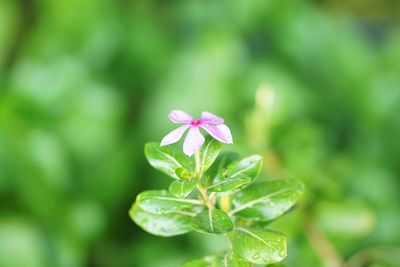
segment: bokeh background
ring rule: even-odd
[[[306,193],[294,210],[271,224],[271,228],[286,232],[289,237],[289,255],[285,262],[288,267],[366,267],[400,267],[400,2],[395,0],[252,0],[217,1],[191,0],[182,1],[138,0],[0,0],[0,267],[126,267],[174,267],[185,261],[226,249],[225,239],[193,234],[170,238],[154,237],[138,228],[128,217],[128,209],[139,191],[166,187],[171,179],[149,168],[143,154],[144,142],[159,140],[175,126],[165,117],[171,109],[178,108],[197,115],[206,110],[224,117],[232,130],[236,145],[227,148],[244,154],[261,153],[265,159],[262,179],[291,176],[301,178],[307,185]]]

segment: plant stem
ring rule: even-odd
[[[202,175],[202,171],[201,171],[202,169],[200,156],[200,152],[196,152],[195,155],[195,171],[197,178],[199,178],[200,179]]]
[[[214,205],[213,200],[208,194],[206,188],[202,185],[202,181],[201,180],[203,175],[202,170],[201,160],[200,156],[200,152],[197,152],[195,155],[195,172],[196,176],[200,181],[197,186],[197,188],[199,191],[206,206],[210,209],[214,209]]]
[[[212,201],[208,195],[206,189],[200,185],[198,183],[197,188],[199,191],[202,197],[205,204],[209,209],[213,209],[214,207],[214,205]]]
[[[224,195],[220,197],[220,202],[221,208],[224,212],[228,213],[231,207],[230,196],[231,195]]]

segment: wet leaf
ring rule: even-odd
[[[227,192],[232,192],[237,189],[249,184],[253,180],[249,177],[244,177],[238,177],[230,179],[225,179],[221,181],[216,180],[213,184],[208,187],[207,186],[207,191],[212,192],[220,192],[218,193]]]
[[[231,253],[220,253],[218,254],[210,255],[205,257],[201,259],[194,260],[181,265],[181,267],[251,267],[251,264],[245,260],[236,255],[234,255]]]
[[[178,178],[182,179],[187,180],[194,178],[194,176],[192,172],[187,169],[183,167],[180,167],[175,170],[175,174],[176,174]]]
[[[221,234],[226,233],[232,231],[234,226],[232,221],[230,217],[224,212],[218,209],[210,209],[202,212],[196,215],[193,219],[192,223],[192,227],[197,231],[202,233]]]
[[[287,256],[286,241],[286,236],[280,232],[259,228],[251,228],[239,227],[229,234],[228,235],[233,247],[233,252],[248,261],[258,264],[269,264],[278,262],[282,260]]]
[[[213,181],[211,185],[209,185],[207,189],[209,192],[228,193],[232,193],[238,189],[242,188],[250,184],[258,175],[261,170],[262,166],[262,157],[258,155],[254,155],[245,158],[239,161],[232,162],[225,170],[220,171]]]
[[[186,199],[178,198],[173,195],[165,190],[148,190],[150,191],[145,191],[139,194],[136,199],[136,202],[139,207],[144,210],[156,214],[166,214],[184,210],[190,212],[195,212],[202,208],[203,204],[200,200],[192,199]]]
[[[176,172],[178,168],[185,168],[189,170],[193,170],[193,164],[191,160],[185,155],[181,152],[170,147],[166,146],[161,147],[158,143],[153,142],[145,144],[145,154],[146,158],[152,167],[162,172],[175,179],[180,179]]]
[[[205,143],[202,147],[200,151],[200,160],[202,168],[201,171],[202,173],[208,170],[212,164],[213,164],[217,157],[223,145],[222,143],[212,138],[207,138],[206,142]]]
[[[196,187],[198,181],[196,180],[174,180],[169,187],[169,192],[173,195],[180,198],[186,198]]]
[[[262,157],[259,155],[254,155],[247,157],[239,161],[234,162],[230,164],[229,165],[224,173],[224,176],[229,178],[232,179],[238,177],[242,177],[244,176],[249,177],[253,180],[257,177],[260,172],[262,168]]]
[[[280,216],[292,207],[297,201],[303,192],[304,190],[304,185],[299,179],[280,179],[278,180],[274,180],[253,184],[249,186],[244,190],[236,194],[232,199],[233,208],[229,214],[244,219],[249,219],[259,221],[266,221],[274,219]]]
[[[188,213],[175,212],[167,214],[154,214],[141,209],[135,202],[130,209],[129,214],[132,220],[144,230],[154,235],[163,236],[165,237],[179,235],[192,231],[191,223],[192,219],[192,216],[187,214]]]

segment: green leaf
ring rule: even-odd
[[[207,138],[209,140],[206,140],[205,145],[203,145],[200,151],[200,153],[201,173],[203,173],[209,169],[216,159],[223,145],[222,143],[212,138],[211,139]]]
[[[183,167],[182,167],[175,169],[175,174],[181,179],[188,180],[192,179],[194,176],[192,172],[187,169]]]
[[[224,212],[218,209],[210,209],[202,212],[196,215],[193,219],[192,223],[192,227],[197,231],[202,233],[221,234],[232,231],[234,226],[232,221],[230,217]]]
[[[205,257],[201,259],[194,260],[181,265],[181,267],[251,267],[251,264],[243,259],[231,253],[217,253],[219,254],[210,255]]]
[[[175,171],[179,168],[185,168],[189,170],[193,170],[193,162],[181,152],[167,146],[160,146],[159,143],[152,142],[145,145],[145,155],[147,159],[151,166],[160,171],[175,179],[179,179]]]
[[[144,210],[156,214],[166,214],[184,210],[190,212],[197,212],[203,207],[203,202],[199,200],[193,199],[186,199],[178,198],[173,195],[165,190],[148,190],[150,191],[145,191],[139,194],[136,199],[136,202],[139,207]]]
[[[292,207],[297,201],[304,191],[304,185],[299,179],[281,179],[277,180],[274,180],[253,184],[247,187],[247,188],[233,196],[232,201],[233,209],[228,213],[242,219],[249,219],[259,221],[266,221],[274,219],[280,216]]]
[[[198,181],[196,180],[174,180],[169,187],[169,192],[175,196],[179,197],[180,198],[186,198],[196,187]]]
[[[238,160],[239,156],[238,154],[234,152],[224,151],[225,152],[221,152],[217,158],[214,163],[207,171],[207,176],[209,176],[211,181],[215,179],[218,176],[223,176],[223,172],[225,171],[227,166],[231,163],[237,160]]]
[[[251,267],[251,263],[242,258],[235,254],[231,253],[227,253],[223,256],[225,257],[222,259],[224,267]]]
[[[262,166],[262,160],[261,156],[257,155],[253,155],[245,158],[239,161],[234,162],[230,164],[225,171],[219,173],[215,178],[213,182],[207,189],[210,192],[216,192],[233,193],[237,189],[242,188],[246,186],[252,182],[258,175],[261,170]]]
[[[192,230],[191,223],[193,217],[185,213],[180,212],[176,212],[168,214],[161,215],[148,212],[142,209],[134,203],[130,209],[129,214],[132,220],[144,230],[154,235],[162,236],[166,237],[184,234]]]
[[[249,177],[242,177],[238,176],[235,178],[229,178],[221,180],[216,180],[211,186],[207,187],[207,191],[212,192],[232,192],[237,189],[249,184],[253,180]]]
[[[224,173],[224,177],[230,178],[243,177],[249,177],[253,180],[257,177],[260,172],[262,168],[262,157],[259,155],[253,155],[248,157],[247,157],[239,161],[234,162],[230,164],[229,165]]]
[[[258,229],[240,227],[228,234],[232,244],[234,253],[250,262],[258,264],[271,264],[282,260],[287,256],[286,241],[286,236],[279,232],[260,228]]]

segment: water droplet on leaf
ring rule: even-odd
[[[252,258],[255,260],[259,259],[260,258],[260,254],[258,253],[254,253],[256,254],[253,254]]]

